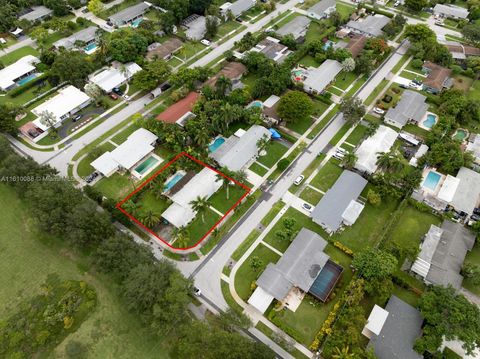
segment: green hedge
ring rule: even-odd
[[[393,14],[389,12],[376,8],[367,5],[363,5],[364,8],[372,12],[376,12],[374,13],[379,14],[386,16],[390,18],[393,18],[395,14]]]
[[[23,85],[16,88],[9,92],[9,96],[13,98],[14,98],[22,94],[36,85],[40,82],[46,80],[47,76],[47,74],[41,74],[43,75],[39,76]]]

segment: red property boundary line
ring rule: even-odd
[[[169,247],[178,251],[185,251],[197,247],[224,219],[226,217],[235,209],[250,192],[252,189],[210,166],[192,156],[185,152],[181,152],[160,169],[157,171],[136,189],[125,197],[124,199],[117,203],[116,207],[130,219],[161,241]],[[186,157],[228,179],[243,188],[245,192],[225,214],[202,236],[198,242],[191,246],[184,248],[179,248],[173,246],[149,228],[144,225],[136,218],[121,207],[121,206],[167,168],[182,157]]]

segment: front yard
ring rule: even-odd
[[[267,152],[266,155],[258,157],[257,162],[258,162],[270,168],[274,166],[278,161],[285,153],[288,149],[288,148],[279,142],[274,141],[270,141],[265,150]]]
[[[340,176],[343,170],[338,164],[338,160],[330,159],[319,171],[310,183],[313,186],[325,192],[330,188],[331,188],[336,181]]]

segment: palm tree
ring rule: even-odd
[[[173,235],[175,239],[175,243],[176,243],[178,247],[182,248],[187,247],[190,239],[190,234],[188,230],[185,226],[183,226],[178,228],[174,228]]]
[[[232,178],[236,180],[236,181],[240,183],[244,183],[247,182],[248,178],[248,176],[247,172],[243,170],[239,170],[239,171],[234,172],[231,174]]]
[[[270,139],[269,138],[267,135],[265,135],[257,141],[256,145],[259,153],[263,151],[267,146],[269,142]]]
[[[125,210],[133,216],[135,217],[138,215],[140,208],[141,210],[141,205],[131,200],[127,200],[122,206]]]
[[[335,349],[335,354],[332,355],[332,358],[337,359],[352,359],[354,358],[354,354],[349,352],[349,347],[347,346],[341,349],[340,350],[337,346]]]
[[[377,157],[376,164],[379,168],[385,170],[385,171],[389,171],[391,167],[391,157],[389,152],[379,152]]]
[[[347,169],[352,169],[354,166],[358,158],[357,157],[355,153],[351,152],[347,152],[344,157],[342,161],[343,166]]]
[[[227,176],[229,175],[229,170],[226,168],[222,168],[220,171],[226,175],[217,174],[216,182],[218,181],[222,181],[222,187],[225,187],[226,189],[226,198],[228,201],[229,197],[229,188],[231,181]]]
[[[153,210],[148,210],[147,212],[142,215],[140,219],[141,223],[150,228],[153,228],[160,220],[160,216],[152,211]]]
[[[228,78],[222,75],[217,80],[215,85],[215,89],[218,97],[223,98],[226,94],[226,93],[232,89],[232,81]]]
[[[197,196],[197,198],[189,203],[192,207],[193,210],[198,213],[201,214],[202,222],[203,223],[205,223],[205,219],[204,217],[205,213],[209,207],[209,204],[207,200],[207,197],[203,197]]]

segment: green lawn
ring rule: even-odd
[[[392,198],[382,198],[382,203],[378,206],[373,206],[367,202],[365,207],[354,225],[350,227],[346,227],[341,233],[334,234],[332,237],[333,240],[337,240],[356,252],[361,250],[368,246],[375,246],[384,230],[384,226],[390,218],[391,214],[395,211],[399,203],[398,199]],[[372,186],[368,184],[362,195],[365,195]]]
[[[406,71],[402,71],[400,75],[402,77],[406,79],[412,80],[416,79],[417,80],[422,80],[424,77],[420,75],[410,72]]]
[[[301,193],[299,197],[309,203],[313,205],[317,205],[320,201],[323,196],[321,193],[309,187],[305,187],[303,191]]]
[[[318,155],[309,165],[302,174],[306,178],[307,178],[319,167],[321,163],[325,158],[325,154],[320,154],[322,155]]]
[[[38,56],[40,55],[38,51],[32,47],[28,46],[25,46],[11,52],[1,57],[0,58],[0,62],[5,66],[7,66],[15,62],[21,58],[28,55]]]
[[[349,144],[357,145],[364,137],[366,133],[367,129],[368,128],[364,126],[359,124],[360,125],[357,125],[353,132],[347,137],[346,142],[351,143]]]
[[[292,207],[291,206],[273,227],[263,240],[264,241],[280,251],[283,252],[287,249],[290,244],[290,241],[281,239],[276,236],[276,231],[283,231],[283,224],[282,222],[284,218],[294,218],[296,221],[296,226],[295,228],[299,230],[304,227],[318,233],[321,231],[321,227],[312,221],[311,218],[305,215],[299,211]]]
[[[38,87],[40,86],[35,86],[27,90],[21,94],[15,97],[13,97],[8,94],[0,97],[0,104],[11,103],[18,106],[22,106],[28,102],[52,89],[51,85],[48,81],[44,81],[44,86]],[[16,122],[18,125],[23,124],[23,121]],[[38,107],[38,101],[33,105]]]
[[[259,244],[247,259],[240,267],[237,272],[235,278],[235,288],[239,296],[246,302],[253,292],[252,287],[252,283],[257,280],[266,267],[268,263],[276,263],[280,257],[280,256],[262,244]],[[261,260],[260,267],[255,270],[251,267],[252,259],[253,257],[257,257]]]
[[[421,240],[428,231],[431,225],[433,224],[438,226],[441,225],[441,219],[433,214],[426,212],[421,212],[412,206],[408,206],[403,211],[394,227],[393,227],[387,243],[393,243],[402,248],[418,248]]]
[[[295,122],[288,122],[286,126],[286,127],[295,132],[301,135],[302,134],[311,126],[313,122],[312,118],[310,116],[300,119],[299,119]]]
[[[476,99],[480,98],[480,80],[475,80],[477,81],[474,81],[468,93],[468,95],[470,98],[474,98]]]
[[[270,168],[283,156],[288,149],[285,146],[278,142],[274,141],[270,141],[266,148],[267,155],[263,156],[259,156],[257,160],[257,161]]]
[[[328,88],[328,92],[329,92],[337,96],[343,96],[343,91],[340,90],[332,86],[329,86]]]
[[[339,12],[343,19],[347,19],[355,10],[355,7],[351,6],[341,2],[338,2],[336,5],[336,10]]]
[[[346,90],[353,82],[358,76],[358,75],[352,72],[348,72],[348,73],[341,72],[337,77],[334,83],[333,82],[333,86],[337,87],[343,90]]]
[[[0,207],[10,209],[2,214],[0,221],[1,236],[0,267],[2,274],[0,278],[0,315],[3,320],[22,302],[41,292],[40,286],[46,279],[49,274],[56,273],[63,279],[84,280],[96,289],[98,300],[96,309],[82,325],[62,342],[57,347],[48,357],[66,357],[65,345],[73,340],[81,342],[89,349],[86,358],[169,358],[168,350],[162,342],[162,337],[154,336],[150,328],[142,326],[138,317],[127,310],[119,290],[112,280],[94,271],[88,271],[91,266],[90,259],[77,252],[56,238],[46,235],[35,227],[35,222],[28,213],[28,205],[20,201],[12,189],[0,184]]]
[[[384,79],[380,83],[371,93],[367,98],[364,103],[366,104],[364,105],[370,105],[380,93],[384,90],[385,86],[389,83],[389,81]]]
[[[107,178],[103,178],[94,185],[104,196],[114,199],[119,200],[125,197],[130,192],[135,189],[134,183],[129,179],[128,175],[122,175],[118,173],[114,173],[114,174]]]
[[[338,161],[330,159],[319,171],[313,179],[310,184],[315,187],[325,192],[332,187],[343,171],[343,169],[337,165]]]
[[[246,190],[238,185],[237,184],[229,186],[228,200],[227,197],[227,192],[225,187],[223,187],[214,194],[209,200],[212,206],[217,210],[225,214],[241,197],[245,194]]]
[[[328,109],[329,105],[319,100],[315,99],[313,99],[313,113],[312,113],[314,117],[319,117]]]
[[[150,191],[145,189],[144,186],[142,193],[141,199],[137,202],[141,204],[140,213],[144,213],[150,210],[157,215],[161,215],[170,205],[168,201],[163,198],[156,198],[154,194]]]
[[[415,135],[420,137],[424,139],[426,138],[429,132],[429,131],[426,130],[422,128],[415,124],[408,124],[403,127],[403,130],[407,132]]]
[[[308,68],[309,67],[318,67],[319,65],[319,64],[312,56],[307,54],[299,60],[299,64],[300,64]]]
[[[472,263],[478,265],[480,264],[480,244],[477,240],[477,242],[474,246],[471,252],[467,253],[466,260],[465,258],[465,263]],[[472,280],[473,279],[468,278],[463,281],[462,285],[467,289],[475,294],[480,296],[480,285],[475,285]]]
[[[325,249],[325,251],[333,261],[341,265],[344,269],[342,276],[334,291],[335,295],[329,302],[323,303],[308,294],[294,313],[287,309],[277,312],[272,309],[268,314],[269,319],[275,324],[284,330],[298,341],[308,347],[313,341],[315,336],[318,332],[335,304],[338,300],[341,294],[352,278],[352,273],[350,269],[351,258],[336,248],[329,244]]]
[[[257,163],[254,162],[249,168],[252,171],[260,176],[262,176],[263,177],[268,171],[263,167]]]
[[[330,120],[338,113],[339,105],[335,105],[332,109],[312,130],[307,137],[312,140],[318,133],[320,133]]]
[[[391,72],[393,73],[397,73],[400,69],[406,62],[410,57],[409,55],[403,55],[399,62],[394,66]]]
[[[209,209],[208,209],[204,216],[204,223],[202,220],[202,215],[197,215],[196,217],[187,227],[190,237],[189,245],[195,245],[207,232],[221,217],[216,213]]]
[[[241,26],[241,25],[239,22],[235,21],[227,21],[219,26],[217,35],[218,39],[226,35],[232,31],[236,30],[237,28]]]

